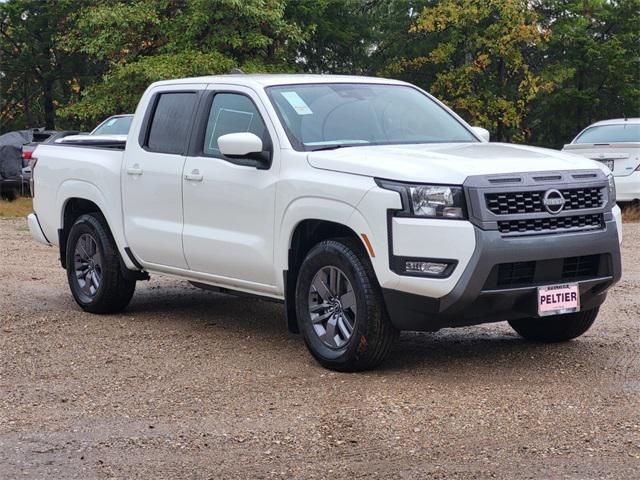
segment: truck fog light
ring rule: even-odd
[[[448,267],[447,263],[426,262],[416,261],[407,261],[405,265],[405,271],[408,273],[422,273],[434,275],[442,275]]]

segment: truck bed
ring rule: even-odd
[[[58,230],[62,224],[61,212],[64,212],[67,200],[76,197],[87,199],[99,206],[106,218],[121,213],[120,177],[124,153],[124,141],[117,144],[39,144],[32,155],[38,160],[33,172],[34,184],[34,209],[38,214],[44,233],[52,244],[57,244]],[[117,232],[123,221],[117,217],[108,220]]]

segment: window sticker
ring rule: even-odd
[[[113,119],[108,120],[106,124],[104,125],[107,127],[111,126],[118,120],[117,118],[113,118]]]
[[[312,110],[309,107],[304,101],[296,92],[292,91],[285,91],[281,93],[282,95],[294,109],[298,115],[309,115],[313,114]]]

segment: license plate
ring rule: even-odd
[[[567,284],[563,285],[557,285],[541,287],[538,288],[538,312],[539,316],[544,316],[576,312],[580,310],[580,301],[579,286],[576,284]]]
[[[614,160],[608,159],[598,159],[598,161],[604,164],[612,171],[614,171],[614,164],[615,164]]]

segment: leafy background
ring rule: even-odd
[[[490,128],[494,139],[558,147],[572,139],[575,134],[593,121],[624,116],[640,116],[640,0],[153,0],[9,0],[0,4],[0,132],[29,127],[90,129],[106,116],[134,111],[138,98],[151,81],[171,78],[226,73],[237,66],[246,72],[299,72],[360,74],[400,78],[419,85],[445,101],[469,122]]]

